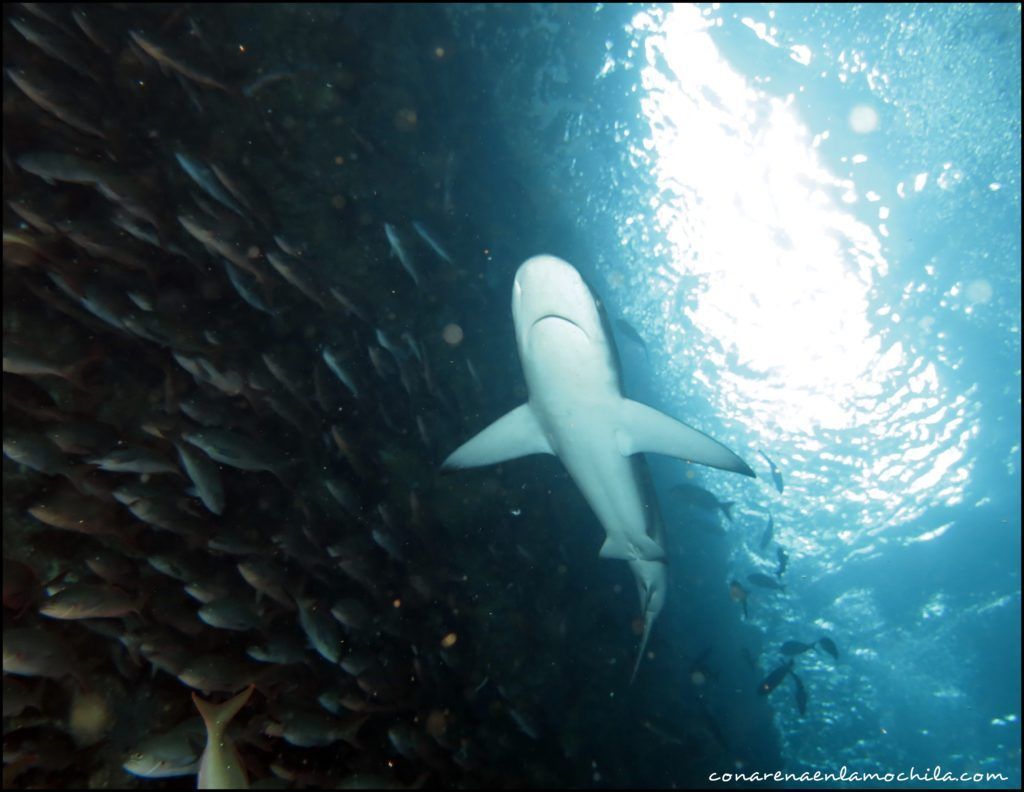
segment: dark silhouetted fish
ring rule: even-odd
[[[832,656],[836,660],[838,660],[838,650],[835,643],[829,638],[824,636],[818,640],[818,645]]]
[[[778,686],[792,669],[795,662],[791,659],[790,660],[772,670],[761,682],[758,687],[758,693],[761,695],[767,695]]]
[[[758,451],[765,460],[766,460],[770,467],[773,481],[779,493],[782,493],[784,488],[784,484],[781,472],[774,462],[762,451]]]
[[[786,587],[769,576],[759,573],[748,574],[748,580],[755,585],[764,588],[779,591],[783,591]]]
[[[777,556],[779,564],[776,574],[780,578],[786,569],[788,561],[788,555],[782,547],[777,547]]]
[[[782,645],[780,650],[783,655],[790,656],[799,655],[812,649],[816,645],[813,643],[808,644],[796,641],[787,641]]]
[[[722,502],[714,494],[699,486],[687,484],[678,484],[671,489],[672,494],[703,511],[711,512],[720,511],[732,522],[731,510],[734,502]]]

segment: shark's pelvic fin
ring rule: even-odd
[[[616,438],[620,452],[625,456],[641,452],[654,453],[676,457],[692,462],[755,477],[753,470],[738,456],[723,445],[701,432],[648,406],[624,398],[620,419],[620,425],[616,432]]]
[[[442,465],[442,470],[476,467],[493,464],[532,454],[543,453],[551,454],[555,453],[540,426],[529,404],[524,403],[494,422],[453,452]]]
[[[606,559],[658,561],[663,561],[666,557],[665,551],[658,543],[648,536],[628,536],[616,533],[608,535],[599,552],[600,557]]]

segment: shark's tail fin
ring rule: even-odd
[[[644,625],[640,643],[633,668],[630,680],[630,686],[633,684],[638,670],[645,653],[652,626],[654,621],[649,612],[650,597],[652,593],[648,592],[647,599],[644,604]]]

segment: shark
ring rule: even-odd
[[[529,396],[527,401],[493,422],[450,454],[441,466],[444,471],[490,465],[533,454],[557,455],[606,532],[599,554],[602,558],[627,560],[636,581],[646,619],[638,664],[655,618],[664,603],[666,584],[666,556],[656,501],[644,493],[650,489],[642,453],[662,454],[752,477],[756,474],[737,454],[702,432],[652,408],[624,397],[616,352],[599,303],[576,268],[556,256],[543,254],[529,258],[517,269],[512,290],[512,314],[518,352]]]

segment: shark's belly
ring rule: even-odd
[[[610,426],[583,420],[577,427],[578,431],[569,434],[561,431],[556,433],[557,452],[560,458],[604,529],[607,536],[622,537],[622,542],[629,548],[639,547],[643,538],[647,536],[647,516],[641,488],[630,459],[622,456],[618,448]]]
[[[579,403],[584,405],[621,399],[618,377],[604,337],[592,338],[571,322],[556,318],[547,318],[538,322],[529,332],[520,351],[524,374],[532,398],[540,397],[554,404],[562,402],[569,406]]]

